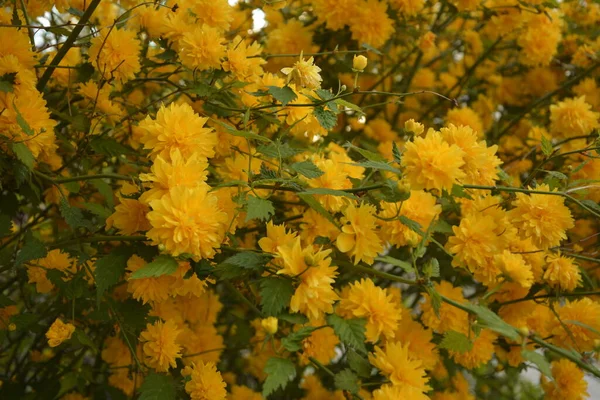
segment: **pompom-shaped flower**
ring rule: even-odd
[[[444,141],[440,133],[430,130],[425,137],[416,137],[413,142],[410,142],[405,145],[405,151],[402,158],[402,164],[405,170],[406,177],[413,189],[434,189],[450,191],[453,185],[465,177],[465,173],[461,168],[464,164],[464,151],[455,145],[451,145]]]
[[[419,400],[428,400],[431,398],[426,395],[420,390],[412,386],[403,385],[401,386],[387,384],[382,386],[373,392],[373,400]]]
[[[561,346],[566,348],[573,347],[583,351],[591,351],[595,346],[595,341],[600,338],[600,304],[586,297],[572,302],[567,301],[565,305],[557,310],[557,312],[562,324],[555,320],[552,332],[554,341]],[[576,343],[572,343],[574,338]]]
[[[411,357],[407,346],[399,342],[388,342],[385,347],[385,351],[376,346],[374,353],[369,354],[369,361],[385,375],[389,378],[393,385],[400,386],[410,386],[422,392],[426,392],[431,389],[428,384],[428,378],[420,360]]]
[[[212,258],[223,240],[228,220],[227,214],[218,207],[218,198],[209,192],[208,185],[191,188],[180,186],[173,188],[166,196],[149,202],[152,209],[147,215],[151,228],[147,233],[147,237],[157,245],[164,245],[167,252],[175,256],[185,253],[189,253],[197,260],[204,258]]]
[[[288,82],[293,81],[298,87],[302,87],[310,89],[316,89],[320,88],[322,79],[319,73],[321,70],[318,66],[314,65],[314,58],[312,57],[305,61],[301,54],[299,61],[296,62],[292,68],[284,68],[280,71],[288,77]]]
[[[290,308],[293,312],[300,312],[315,320],[321,317],[325,313],[333,313],[333,303],[339,299],[332,286],[337,275],[336,266],[330,266],[331,260],[329,256],[332,250],[319,251],[315,252],[311,247],[302,249],[300,238],[296,238],[294,245],[278,246],[278,252],[283,260],[284,267],[277,273],[299,278],[300,283],[291,299]]]
[[[185,33],[179,42],[180,44],[179,55],[182,61],[183,65],[192,70],[207,70],[213,68],[217,69],[221,67],[221,60],[225,55],[226,49],[223,44],[224,39],[220,31],[216,28],[211,27],[207,25],[203,25]]]
[[[226,384],[223,380],[221,374],[217,369],[214,363],[211,362],[205,363],[201,361],[198,363],[184,369],[182,373],[185,376],[189,376],[190,380],[185,385],[185,390],[190,396],[192,400],[223,400],[227,397]]]
[[[47,271],[55,269],[64,272],[68,272],[72,273],[76,272],[74,260],[70,258],[68,254],[60,251],[59,249],[53,249],[44,258],[36,260],[34,265],[27,265],[28,283],[35,283],[37,292],[40,293],[49,293],[56,286],[47,278]],[[65,280],[70,278],[64,277]]]
[[[178,149],[185,160],[195,153],[200,157],[210,158],[214,156],[217,139],[216,133],[210,128],[203,127],[208,118],[199,117],[189,104],[179,104],[171,103],[168,108],[161,106],[154,120],[149,116],[138,125],[145,133],[141,140],[145,148],[151,150],[151,155],[160,155],[166,160],[170,160],[172,150]]]
[[[315,330],[311,334],[311,335],[302,341],[302,352],[300,356],[300,359],[303,364],[310,364],[310,358],[313,358],[326,365],[330,363],[336,356],[336,347],[339,343],[339,339],[331,327],[326,327]]]
[[[344,217],[342,217],[342,232],[338,237],[336,243],[339,250],[350,255],[354,260],[355,265],[362,261],[368,264],[372,264],[377,254],[383,251],[383,245],[376,231],[376,225],[375,208],[371,205],[364,203],[357,208],[354,204],[350,204],[344,211]]]
[[[398,322],[401,318],[401,314],[397,304],[391,295],[387,293],[386,289],[375,286],[374,282],[369,279],[363,279],[359,282],[351,283],[349,290],[343,292],[339,307],[340,312],[345,316],[353,318],[367,318],[366,331],[366,336],[368,341],[375,343],[384,335],[387,340],[395,338],[395,331],[398,327]]]
[[[70,339],[72,335],[75,330],[75,326],[69,323],[65,323],[59,318],[57,318],[46,333],[46,336],[50,347],[56,347],[65,341]]]
[[[394,31],[393,21],[387,16],[387,2],[375,0],[368,0],[358,5],[354,14],[349,22],[352,38],[356,40],[360,43],[366,43],[377,48],[383,46],[390,37]]]
[[[91,46],[88,53],[91,62],[106,79],[113,77],[118,80],[123,81],[129,80],[134,78],[136,73],[139,72],[141,67],[138,56],[141,49],[140,42],[136,37],[136,33],[132,31],[124,29],[107,29],[101,30],[101,34],[91,40]]]
[[[141,300],[145,304],[149,302],[161,302],[167,299],[170,293],[170,286],[174,280],[173,276],[166,275],[162,275],[157,277],[152,277],[137,279],[128,279],[127,287],[127,291],[132,294],[132,297],[137,300]],[[127,262],[127,271],[133,273],[142,268],[147,264],[145,260],[134,254]]]
[[[425,325],[438,332],[442,333],[451,330],[462,331],[468,324],[468,315],[466,312],[446,303],[442,303],[437,313],[429,295],[425,295],[426,300],[422,306],[423,313],[422,320]],[[453,287],[452,283],[444,280],[435,285],[435,290],[442,295],[459,303],[465,303],[461,287]]]
[[[315,14],[319,21],[325,23],[328,29],[335,30],[341,29],[354,17],[359,5],[361,4],[361,0],[315,0],[313,4],[315,8]]]
[[[590,104],[586,103],[585,96],[575,98],[570,98],[550,106],[550,129],[552,133],[559,137],[571,137],[588,135],[595,129],[599,127],[599,123],[600,113],[592,111]]]
[[[564,204],[564,199],[558,195],[541,194],[531,193],[533,194],[517,193],[516,200],[512,203],[515,207],[511,212],[512,222],[518,229],[522,238],[530,237],[535,245],[542,249],[559,245],[561,240],[566,239],[566,231],[574,226],[574,221],[568,208]],[[544,184],[535,189],[535,191],[550,191],[549,186]]]
[[[147,174],[140,174],[141,181],[151,182],[152,186],[139,197],[141,201],[147,203],[152,200],[159,199],[168,193],[170,189],[180,186],[188,188],[193,188],[204,185],[208,175],[207,169],[208,165],[207,160],[196,153],[189,156],[187,160],[183,158],[179,149],[174,149],[170,154],[170,160],[165,160],[162,156],[157,156],[151,168],[151,173]]]
[[[120,198],[120,204],[115,207],[115,211],[106,221],[106,226],[108,230],[114,226],[123,235],[132,235],[138,232],[150,229],[150,225],[147,219],[147,214],[150,210],[147,204],[135,199]]]
[[[247,45],[243,38],[237,35],[230,45],[227,51],[227,60],[223,64],[223,69],[226,71],[231,71],[238,80],[243,81],[251,80],[249,79],[263,74],[262,65],[267,62],[262,58],[257,56],[261,54],[262,48],[257,42]]]
[[[147,324],[146,330],[142,331],[139,339],[142,344],[143,357],[145,362],[149,367],[153,368],[158,372],[166,372],[171,368],[176,368],[176,359],[181,357],[181,347],[178,342],[177,338],[181,331],[180,331],[172,320],[165,321],[167,322],[158,321],[153,324]]]
[[[524,258],[519,254],[514,254],[507,250],[505,250],[501,253],[495,255],[494,260],[498,265],[498,267],[503,273],[508,280],[518,283],[522,288],[529,288],[532,286],[534,279],[533,274],[531,270],[531,266],[525,262]]]
[[[571,291],[578,287],[581,283],[581,276],[578,265],[574,263],[574,259],[557,254],[551,254],[546,257],[546,263],[547,263],[543,278],[551,286],[566,291]]]
[[[544,400],[583,400],[588,398],[587,387],[588,385],[583,372],[576,364],[566,359],[551,362],[551,369],[554,380],[548,381],[542,377],[542,386],[545,392]]]
[[[496,224],[492,216],[483,216],[475,214],[470,214],[461,219],[460,225],[452,227],[454,235],[449,237],[446,247],[455,256],[452,262],[453,266],[466,266],[471,272],[475,272],[479,269],[485,267],[500,248],[498,237],[494,231],[496,228]]]
[[[480,333],[473,341],[473,346],[470,351],[463,352],[449,351],[450,354],[454,361],[463,366],[469,369],[474,369],[490,361],[494,354],[494,342],[498,336],[494,332],[488,329],[484,329]]]

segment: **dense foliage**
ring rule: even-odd
[[[596,355],[600,347],[599,255],[600,193],[600,68],[600,5],[597,1],[485,0],[291,0],[257,1],[195,0],[140,2],[133,0],[5,0],[0,9],[0,393],[2,399],[315,399],[584,399],[588,380],[600,378]]]

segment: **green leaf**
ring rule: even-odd
[[[11,234],[12,220],[13,219],[9,216],[4,214],[0,214],[0,237],[3,237]]]
[[[438,318],[440,317],[440,310],[442,301],[441,296],[433,286],[434,285],[427,285],[429,286],[425,286],[425,289],[429,295],[431,304],[433,309],[435,313]]]
[[[88,347],[94,351],[94,352],[98,352],[95,344],[91,338],[82,330],[78,328],[77,328],[74,333],[74,338],[82,345]]]
[[[152,373],[145,378],[139,390],[140,395],[138,399],[141,400],[176,400],[176,389],[173,380],[170,376]]]
[[[22,162],[29,170],[33,169],[35,158],[27,146],[23,143],[11,143],[11,147],[14,153],[18,160]]]
[[[334,96],[333,94],[330,90],[320,89],[315,90],[315,91],[320,98],[325,101],[329,102],[325,103],[333,112],[338,113],[339,111],[337,105],[334,101],[329,101],[327,100],[331,100]]]
[[[73,372],[68,372],[60,378],[60,388],[58,393],[55,398],[61,398],[65,394],[70,391],[77,386],[78,379],[78,375]]]
[[[10,316],[10,322],[14,323],[18,331],[25,331],[29,330],[36,325],[40,319],[39,315],[31,313],[22,313],[17,315]]]
[[[15,72],[11,72],[13,73],[6,73],[2,75],[0,75],[0,92],[8,93],[12,93],[14,90],[13,86],[15,83],[17,73]]]
[[[468,303],[464,305],[470,310],[478,316],[478,324],[481,326],[486,327],[494,331],[515,341],[519,339],[519,334],[516,329],[504,321],[496,314],[487,308],[478,305],[468,304]]]
[[[349,369],[345,369],[335,375],[334,379],[335,387],[340,390],[347,391],[353,394],[357,394],[359,392],[360,388],[358,384],[358,377]]]
[[[15,305],[16,303],[4,294],[0,293],[0,308],[9,307],[7,306]]]
[[[15,111],[16,115],[16,119],[17,123],[24,133],[29,136],[33,136],[35,133],[32,128],[31,128],[18,109],[13,99],[13,107]]]
[[[290,381],[294,379],[296,375],[296,369],[294,363],[288,359],[276,357],[272,357],[267,362],[264,371],[267,375],[267,376],[263,385],[262,396],[267,397],[279,388],[284,389]]]
[[[111,187],[108,183],[101,179],[94,179],[89,181],[90,185],[91,183],[105,199],[106,203],[110,211],[114,208],[114,194]]]
[[[526,360],[531,362],[535,364],[541,372],[549,378],[553,379],[550,365],[546,358],[541,354],[535,351],[528,350],[524,348],[521,352],[522,357]]]
[[[318,106],[313,109],[313,114],[317,119],[319,123],[324,129],[329,130],[334,129],[337,124],[337,115],[333,111],[327,110],[323,106]]]
[[[19,252],[16,257],[15,264],[17,267],[29,261],[34,260],[40,259],[46,257],[47,251],[44,245],[38,239],[34,237],[31,231],[27,231],[25,237],[23,246]]]
[[[311,335],[317,328],[311,326],[301,327],[298,331],[293,332],[286,337],[282,339],[282,344],[285,349],[291,352],[301,351],[302,347],[302,341]]]
[[[362,162],[358,163],[352,165],[360,166],[366,168],[370,168],[378,170],[383,170],[388,171],[394,173],[398,175],[402,175],[402,171],[392,166],[385,162],[367,160],[367,161]]]
[[[244,252],[240,252],[229,258],[225,260],[222,264],[232,265],[246,269],[257,270],[261,269],[268,262],[270,258],[266,255],[249,251]]]
[[[553,152],[553,146],[550,140],[544,136],[542,136],[541,141],[541,147],[542,151],[545,156],[550,156]]]
[[[383,182],[383,186],[379,190],[374,196],[379,199],[386,202],[393,203],[404,201],[409,199],[411,194],[410,191],[401,190],[398,185],[398,182],[391,179],[388,179]]]
[[[159,255],[152,261],[130,275],[129,280],[156,277],[173,274],[178,268],[178,264],[176,260],[172,257],[168,255]]]
[[[85,209],[86,209],[95,215],[103,219],[107,219],[112,213],[112,211],[100,204],[96,203],[88,203],[86,202],[82,204]]]
[[[258,152],[272,158],[281,159],[285,159],[293,156],[302,152],[303,150],[290,147],[288,143],[282,143],[278,141],[272,143],[268,145],[262,145],[257,148]]]
[[[334,217],[330,213],[311,195],[307,193],[298,193],[298,197],[304,201],[307,205],[316,211],[323,216],[332,223],[332,224],[340,229],[338,224]]]
[[[294,288],[290,279],[270,277],[268,278],[263,278],[260,282],[260,291],[262,311],[267,315],[276,315],[289,305],[291,299],[294,292]]]
[[[245,221],[247,222],[253,219],[258,219],[264,221],[269,220],[271,216],[275,214],[275,210],[271,201],[253,196],[248,196],[247,201],[247,213]]]
[[[467,336],[462,333],[456,331],[450,330],[445,333],[443,338],[439,346],[444,349],[450,350],[455,352],[462,353],[469,351],[473,348],[473,343]]]
[[[306,160],[307,161],[297,162],[291,165],[290,164],[290,168],[302,175],[310,179],[317,178],[323,175],[325,173],[317,167],[312,161]]]
[[[362,156],[368,160],[373,161],[382,162],[386,162],[386,160],[382,155],[363,149],[352,144],[348,142],[344,145],[344,147],[355,151],[362,155]]]
[[[423,273],[429,278],[436,278],[440,276],[440,266],[439,262],[436,258],[432,258],[424,265],[423,269]]]
[[[120,280],[124,273],[126,268],[127,262],[133,253],[133,249],[128,247],[120,247],[115,249],[108,255],[97,260],[95,266],[94,275],[96,286],[98,304],[100,301],[104,292],[110,288]]]
[[[463,198],[471,200],[473,200],[472,196],[468,194],[462,186],[455,184],[454,184],[451,190],[451,195],[454,197],[459,198]]]
[[[288,314],[290,313],[280,313],[277,318],[280,320],[286,321],[292,324],[296,324],[301,325],[305,324],[308,322],[308,318],[302,314],[296,313]]]
[[[392,142],[393,144],[392,152],[394,160],[394,162],[398,163],[399,165],[401,162],[401,153],[396,143],[397,142]]]
[[[561,180],[568,180],[568,176],[558,171],[542,170],[547,173],[549,177],[555,178]]]
[[[422,234],[423,234],[422,228],[420,224],[417,222],[403,215],[401,215],[400,217],[399,215],[399,220],[402,224],[406,226],[411,230],[417,233]]]
[[[358,199],[354,194],[340,190],[331,189],[327,188],[310,188],[305,190],[302,192],[306,194],[317,195],[326,195],[346,197],[354,200]]]
[[[337,105],[342,106],[357,112],[361,114],[365,114],[363,110],[359,106],[340,98],[337,99],[333,101],[337,104]]]
[[[269,138],[247,131],[231,130],[227,132],[232,135],[246,138],[251,139],[252,139],[263,142],[273,142]]]
[[[331,314],[326,317],[328,325],[332,327],[337,335],[343,343],[358,350],[366,353],[366,347],[364,343],[366,339],[365,337],[366,327],[365,329],[366,321],[363,319],[345,319],[336,314]]]
[[[207,84],[200,82],[196,82],[192,88],[191,87],[190,92],[197,95],[201,97],[206,97],[212,94],[217,91],[216,88],[213,87]]]
[[[84,216],[81,209],[75,207],[71,207],[65,199],[61,198],[59,207],[61,214],[69,226],[75,229],[81,227],[89,229],[93,229],[93,224],[88,220]]]
[[[294,101],[297,97],[296,93],[288,86],[281,88],[274,86],[268,86],[268,92],[278,101],[284,106],[288,104],[289,102]]]
[[[371,375],[372,367],[370,363],[366,359],[360,355],[353,349],[349,349],[346,356],[347,358],[348,364],[352,370],[356,372],[360,377],[365,378],[369,378]]]
[[[414,269],[411,263],[391,257],[392,256],[382,256],[376,258],[376,261],[378,261],[393,265],[401,268],[405,271],[411,273],[409,272],[414,272]]]
[[[115,140],[111,138],[105,137],[93,139],[90,143],[91,148],[97,153],[106,155],[110,157],[118,157],[124,155],[135,154],[135,152],[121,144]]]
[[[370,45],[366,43],[363,43],[361,46],[361,47],[378,55],[383,55],[383,53],[377,49]]]

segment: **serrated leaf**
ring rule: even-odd
[[[257,270],[262,268],[268,262],[270,257],[266,256],[266,255],[254,252],[247,251],[245,252],[240,252],[229,258],[225,260],[222,264],[231,265],[237,266],[246,269]]]
[[[262,311],[267,315],[276,315],[289,305],[291,299],[294,292],[294,288],[290,279],[270,277],[268,278],[263,278],[260,282],[260,291]]]
[[[334,97],[333,93],[329,90],[322,89],[318,89],[315,91],[320,98],[325,101],[330,100]],[[338,109],[337,104],[333,101],[328,101],[326,104],[328,108],[330,108],[333,112],[338,113]]]
[[[392,142],[393,146],[392,149],[392,153],[394,161],[395,162],[399,164],[401,163],[401,153],[396,143],[397,142]]]
[[[114,208],[114,194],[110,185],[101,179],[94,179],[89,181],[90,185],[91,183],[105,199],[106,203],[110,211]]]
[[[214,93],[216,90],[215,88],[207,84],[200,82],[196,82],[192,88],[191,87],[190,92],[197,95],[201,97],[206,97]]]
[[[24,133],[29,136],[33,136],[35,133],[34,131],[23,117],[13,99],[13,107],[16,114],[16,121],[19,126]]]
[[[291,314],[287,313],[280,313],[282,314],[278,314],[277,318],[280,320],[286,321],[292,324],[301,325],[305,324],[308,322],[308,318],[302,314],[296,313]]]
[[[289,335],[282,339],[281,343],[286,350],[293,352],[300,351],[302,348],[302,341],[311,335],[317,328],[311,326],[307,326],[301,328],[298,330],[289,334]]]
[[[417,222],[403,215],[399,215],[399,220],[402,224],[406,226],[411,230],[417,233],[422,234],[423,234],[422,228],[420,224]]]
[[[268,86],[268,92],[278,101],[284,106],[288,104],[288,103],[297,99],[297,95],[289,86],[285,86],[281,88],[274,86]]]
[[[100,204],[96,203],[87,203],[87,202],[82,204],[84,208],[103,219],[107,219],[112,213],[112,211]]]
[[[454,183],[451,190],[451,194],[453,197],[469,199],[469,200],[473,200],[472,196],[468,194],[462,186],[455,184]]]
[[[253,219],[258,219],[264,221],[270,219],[271,216],[275,214],[275,210],[271,201],[253,196],[248,196],[247,203],[247,213],[245,221],[247,222]]]
[[[317,119],[319,123],[324,129],[329,130],[334,129],[337,124],[337,115],[333,111],[327,110],[324,107],[318,106],[313,108],[313,114]]]
[[[336,314],[331,314],[326,317],[328,325],[332,327],[337,335],[343,343],[362,352],[366,352],[366,347],[364,343],[366,339],[365,334],[366,330],[365,326],[367,322],[363,319],[345,319]]]
[[[590,208],[596,211],[596,212],[600,212],[600,205],[594,201],[589,199],[584,199],[586,200],[581,200],[580,202]]]
[[[14,153],[18,160],[22,162],[29,170],[33,169],[35,158],[27,146],[23,143],[11,143],[11,147]]]
[[[334,217],[311,195],[307,193],[298,193],[298,197],[304,201],[307,205],[323,216],[332,223],[332,224],[340,229],[338,224]]]
[[[357,394],[360,389],[358,382],[358,377],[349,369],[345,369],[335,375],[334,379],[335,387],[340,390],[347,391],[353,394]]]
[[[29,261],[34,260],[40,259],[46,257],[47,251],[44,245],[38,239],[34,237],[31,231],[27,231],[25,237],[23,246],[19,252],[16,257],[15,264],[17,267]]]
[[[141,400],[176,400],[176,389],[173,380],[170,376],[152,373],[146,377],[139,390],[140,395],[138,399]]]
[[[360,166],[366,168],[370,168],[378,170],[383,170],[388,171],[394,173],[398,175],[402,175],[402,171],[392,166],[385,162],[367,160],[359,163],[353,164],[352,165]]]
[[[519,334],[517,330],[503,320],[496,314],[490,310],[482,306],[470,304],[466,303],[465,306],[478,316],[478,324],[484,327],[486,327],[494,331],[515,341],[519,339]]]
[[[558,171],[554,171],[544,170],[548,175],[548,176],[561,180],[568,180],[568,176]]]
[[[11,72],[13,73],[6,73],[2,75],[0,75],[0,92],[8,93],[12,93],[14,90],[13,84],[14,86],[15,82],[15,81],[17,73],[15,72]]]
[[[375,196],[380,199],[386,202],[395,203],[407,200],[412,196],[410,191],[401,190],[398,185],[398,182],[391,179],[387,179],[383,184],[379,191]]]
[[[386,162],[385,158],[381,155],[362,148],[356,146],[348,142],[344,145],[344,147],[355,151],[362,155],[362,156],[368,160],[373,161],[382,162]]]
[[[267,375],[267,376],[263,385],[262,395],[266,397],[273,393],[279,388],[284,389],[290,381],[294,379],[296,375],[296,369],[294,363],[288,359],[273,357],[267,361],[264,371]]]
[[[440,276],[440,267],[439,262],[436,258],[432,258],[424,265],[423,269],[423,273],[429,278],[436,278]]]
[[[323,175],[325,173],[317,167],[312,161],[306,160],[307,161],[297,162],[291,165],[290,164],[290,168],[302,175],[310,179],[317,178]]]
[[[544,155],[549,156],[553,153],[553,146],[550,140],[544,136],[542,134],[541,143],[541,148]]]
[[[462,333],[456,331],[450,330],[445,333],[443,338],[440,343],[439,347],[445,349],[460,353],[463,353],[469,351],[473,348],[473,343],[467,336]]]
[[[342,106],[357,112],[361,114],[364,114],[364,112],[359,106],[340,98],[337,99],[333,101],[340,106]]]
[[[257,148],[258,152],[272,158],[281,159],[285,159],[293,156],[297,154],[302,152],[302,150],[293,148],[289,146],[289,144],[277,141],[272,143],[268,145],[262,145]]]
[[[145,265],[138,270],[132,273],[128,279],[130,280],[147,278],[173,274],[178,269],[178,264],[176,260],[172,257],[168,255],[160,255],[151,262]]]
[[[524,348],[521,352],[522,357],[526,360],[531,362],[537,366],[540,371],[548,378],[553,379],[550,365],[546,358],[541,354],[535,351],[528,350]]]
[[[85,218],[80,208],[75,207],[71,207],[65,199],[61,198],[59,207],[61,214],[69,226],[75,229],[81,227],[91,229],[93,226],[91,222]]]
[[[125,271],[128,259],[130,258],[133,253],[133,249],[128,247],[120,247],[115,249],[109,254],[97,260],[95,264],[94,277],[96,285],[98,304],[100,301],[104,292],[118,282]]]
[[[367,360],[352,349],[349,349],[347,353],[347,358],[348,364],[352,370],[356,372],[360,377],[364,378],[368,378],[371,376],[372,366]]]
[[[439,319],[440,315],[440,311],[442,300],[441,296],[433,286],[425,286],[425,290],[426,290],[430,298],[430,302],[435,314]]]
[[[93,340],[82,330],[78,328],[77,328],[74,333],[74,338],[82,345],[91,348],[94,352],[98,352],[95,344]]]
[[[387,264],[390,264],[401,268],[407,272],[414,272],[414,269],[411,263],[391,257],[392,256],[381,256],[376,258],[376,261],[383,262]]]

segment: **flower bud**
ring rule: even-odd
[[[278,329],[278,319],[275,317],[268,317],[266,318],[261,320],[261,325],[266,332],[272,335],[276,333]]]
[[[362,55],[355,55],[353,59],[353,69],[358,71],[361,72],[366,68],[367,64],[368,61],[366,57]]]
[[[423,124],[417,122],[412,119],[410,119],[405,122],[405,130],[412,133],[416,136],[420,135],[424,132],[424,128]]]

